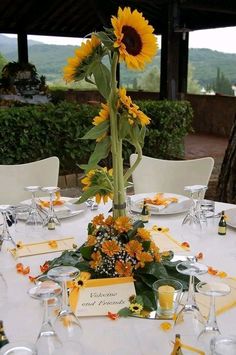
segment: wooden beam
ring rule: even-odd
[[[17,34],[18,52],[18,62],[21,63],[28,63],[28,49],[27,34],[25,33],[19,33]]]

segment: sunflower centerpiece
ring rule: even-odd
[[[138,10],[131,11],[128,6],[123,9],[119,8],[117,16],[112,16],[111,21],[112,27],[101,32],[94,33],[75,53],[74,57],[68,59],[68,64],[64,69],[64,77],[67,82],[85,80],[96,85],[105,102],[101,104],[101,110],[92,122],[94,126],[83,138],[96,140],[96,145],[87,165],[83,165],[86,175],[82,180],[84,192],[80,200],[81,203],[94,196],[97,202],[103,201],[107,202],[108,198],[113,199],[113,218],[117,218],[126,214],[126,203],[125,188],[128,184],[128,180],[141,159],[146,127],[151,121],[128,96],[125,88],[119,88],[116,78],[118,62],[124,62],[130,70],[142,70],[153,58],[157,50],[157,43],[153,28]],[[134,146],[137,153],[137,159],[132,167],[124,173],[123,166],[122,147],[125,140]],[[111,151],[112,157],[112,171],[98,166],[100,160],[106,158]],[[103,63],[104,57],[108,57],[109,67]]]

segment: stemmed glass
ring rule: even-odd
[[[40,186],[28,186],[24,188],[26,189],[24,190],[31,192],[31,204],[28,217],[25,222],[27,227],[30,227],[31,231],[31,233],[37,234],[39,230],[40,226],[41,228],[43,224],[43,218],[41,215],[37,206],[36,199],[36,192],[40,191]]]
[[[202,315],[196,302],[195,296],[194,285],[194,277],[203,274],[207,272],[207,267],[200,263],[195,262],[195,260],[189,260],[179,263],[176,267],[177,271],[185,275],[189,275],[189,288],[188,292],[187,299],[184,305],[177,315],[175,320],[174,329],[174,334],[181,334],[181,338],[190,337],[194,337],[194,341],[196,340],[202,329],[204,325],[204,320]]]
[[[80,273],[80,272],[77,268],[69,266],[60,266],[52,269],[48,271],[47,276],[48,278],[54,280],[52,281],[60,282],[62,286],[62,306],[60,311],[55,321],[54,326],[60,338],[65,343],[77,343],[77,347],[81,334],[81,327],[78,319],[71,309],[68,303],[67,282],[72,280],[76,278]]]
[[[205,282],[199,282],[196,287],[198,292],[204,295],[209,296],[210,296],[210,308],[207,321],[205,325],[203,330],[201,332],[198,337],[199,341],[205,345],[207,351],[209,349],[211,339],[215,337],[216,336],[220,335],[220,331],[217,322],[216,318],[215,301],[215,297],[224,296],[230,293],[231,289],[230,288],[227,284],[214,282],[209,283]]]
[[[27,293],[33,298],[43,301],[44,305],[44,316],[42,325],[36,342],[36,346],[38,354],[47,355],[51,355],[56,353],[56,350],[62,349],[62,344],[52,325],[48,315],[48,301],[54,297],[58,296],[62,290],[59,284],[50,280],[48,281],[44,281],[33,287]]]
[[[2,226],[2,230],[0,236],[0,249],[1,251],[1,247],[4,240],[9,241],[16,247],[16,244],[9,231],[7,220],[7,215],[10,211],[10,206],[8,205],[0,205],[0,211],[2,215],[3,221]]]
[[[60,188],[58,187],[42,187],[41,190],[49,194],[49,207],[48,214],[44,221],[43,225],[48,227],[48,229],[55,229],[55,225],[59,225],[61,224],[57,216],[56,215],[55,210],[53,204],[53,197],[56,192],[60,191]]]

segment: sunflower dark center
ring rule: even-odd
[[[83,286],[83,282],[84,281],[80,280],[76,283],[78,283],[78,286]]]
[[[134,310],[138,310],[140,308],[138,306],[134,306],[133,308]]]
[[[122,32],[124,35],[122,42],[125,44],[127,52],[132,55],[135,56],[139,54],[140,54],[142,47],[142,43],[141,38],[137,31],[132,27],[128,26],[123,26],[122,31]]]

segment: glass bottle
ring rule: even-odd
[[[172,352],[171,351],[171,355],[183,355],[183,353],[181,349],[181,345],[180,334],[176,334],[175,336],[175,340]]]
[[[226,235],[226,223],[224,211],[222,211],[221,216],[218,227],[218,234],[221,235]]]
[[[1,319],[0,321],[0,348],[9,343],[9,342],[5,334],[3,325],[3,321]]]
[[[143,205],[141,213],[141,219],[143,223],[145,223],[149,222],[150,215],[148,205],[147,207],[146,200],[144,199]]]

